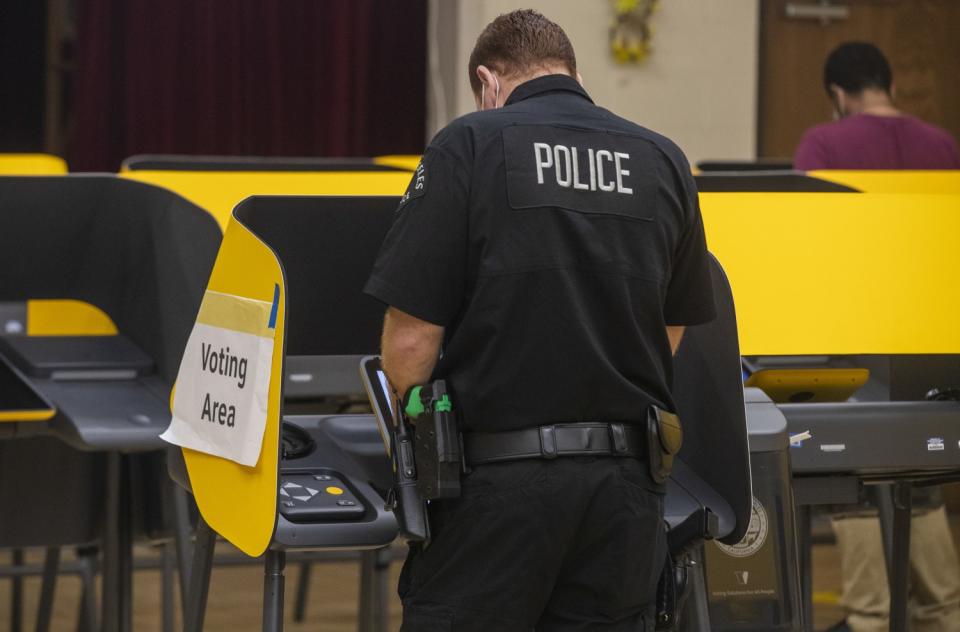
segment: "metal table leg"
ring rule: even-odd
[[[161,626],[162,632],[174,632],[174,590],[173,586],[174,578],[175,544],[171,541],[165,542],[161,545]]]
[[[265,556],[264,575],[264,587],[262,632],[281,632],[283,628],[284,573],[286,554],[283,550],[268,550]]]
[[[884,545],[884,551],[887,568],[890,599],[889,630],[893,632],[906,632],[908,620],[908,590],[910,539],[912,506],[912,485],[908,482],[899,482],[892,484],[879,485],[876,494]]]
[[[59,547],[48,547],[46,551],[42,577],[41,591],[37,614],[36,627],[36,632],[49,632],[50,625],[61,551]]]
[[[185,615],[184,628],[185,632],[202,632],[203,628],[216,540],[216,534],[208,524],[200,517],[197,527],[193,558],[187,602],[185,604]]]
[[[304,561],[299,563],[299,573],[297,582],[294,612],[294,620],[299,623],[305,621],[306,610],[312,567],[312,561]]]
[[[98,551],[96,547],[77,547],[77,560],[82,587],[77,628],[78,632],[94,632],[98,631],[97,618],[95,577],[97,572],[96,564],[97,564]]]
[[[15,573],[11,580],[10,609],[10,632],[22,632],[23,615],[22,611],[23,605],[23,577]],[[12,566],[19,567],[24,565],[24,553],[22,549],[14,549],[12,552]]]
[[[812,512],[809,505],[798,505],[796,509],[797,521],[797,533],[801,574],[803,628],[804,632],[813,632],[812,575],[812,549],[811,534]]]
[[[361,570],[360,595],[358,607],[358,632],[387,632],[389,625],[389,570],[392,559],[392,554],[389,547],[361,552]]]
[[[893,500],[893,484],[886,483],[876,485],[872,488],[874,497],[878,510],[884,558],[888,579],[892,573],[893,539],[894,507]]]
[[[107,482],[103,550],[103,562],[102,579],[103,583],[102,622],[104,632],[132,632],[132,588],[133,576],[132,553],[132,522],[130,512],[130,497],[129,466],[127,458],[120,453],[112,452],[107,455]]]
[[[910,543],[912,508],[912,486],[908,483],[897,483],[894,487],[894,511],[892,553],[892,569],[890,577],[890,630],[897,632],[906,632],[908,623],[908,588]]]
[[[372,601],[373,583],[374,553],[373,551],[366,550],[361,552],[360,565],[360,579],[357,620],[358,622],[358,632],[372,632],[371,617],[373,609]]]
[[[162,486],[164,525],[173,535],[172,541],[165,543],[163,549],[164,591],[170,590],[163,593],[164,605],[164,617],[170,616],[172,622],[174,606],[172,585],[175,563],[180,595],[181,616],[186,618],[187,591],[190,579],[190,524],[189,501],[188,494],[167,475]],[[164,630],[168,629],[164,622]]]
[[[392,556],[389,546],[375,551],[373,575],[374,602],[374,613],[371,621],[372,627],[372,632],[388,632],[390,615],[389,608],[390,603],[389,598],[389,573]]]
[[[173,525],[175,537],[177,560],[179,571],[181,604],[185,610],[188,599],[187,592],[191,575],[191,530],[190,505],[192,501],[187,492],[171,481],[169,491],[171,498]]]

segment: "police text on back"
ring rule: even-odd
[[[630,154],[602,149],[587,148],[585,159],[583,149],[561,145],[552,146],[547,143],[535,142],[533,146],[537,168],[537,176],[538,184],[545,184],[545,172],[553,171],[558,186],[580,190],[611,192],[629,195],[633,193],[633,189],[624,185],[624,178],[630,175],[630,171],[624,168],[624,164],[630,159]]]

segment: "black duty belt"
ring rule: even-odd
[[[466,433],[463,438],[466,462],[471,465],[536,458],[552,459],[561,456],[646,456],[646,440],[643,429],[632,424],[587,422],[546,425],[522,430],[490,433],[476,432]]]

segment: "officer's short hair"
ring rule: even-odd
[[[890,66],[884,55],[875,45],[864,42],[848,42],[838,46],[829,54],[824,67],[824,85],[829,95],[831,85],[836,85],[849,94],[858,94],[868,88],[879,88],[889,93],[892,83],[892,74]]]
[[[510,76],[547,63],[564,65],[569,74],[575,77],[577,73],[574,49],[569,39],[561,27],[535,10],[525,9],[501,15],[491,22],[479,35],[469,60],[468,69],[472,90],[476,93],[480,93],[481,85],[476,70],[479,65],[484,65],[504,76]]]

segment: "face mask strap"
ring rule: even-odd
[[[495,100],[495,104],[494,109],[499,108],[499,102],[500,86],[498,78],[494,74],[494,78],[496,83]],[[481,96],[480,111],[485,111],[485,83],[482,83]]]

